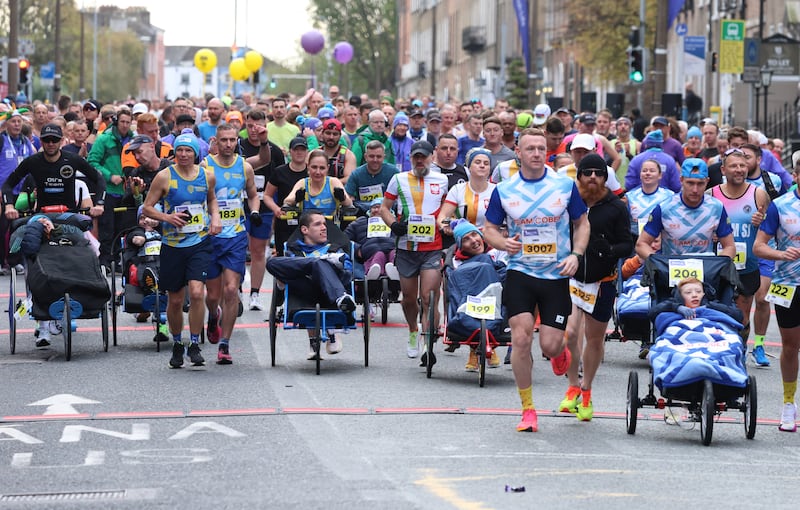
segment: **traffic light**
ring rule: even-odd
[[[711,57],[711,72],[717,72],[718,68],[718,53],[716,52],[712,52]]]
[[[270,89],[274,89],[277,87],[277,83],[274,77],[270,81],[269,85]]]
[[[30,66],[30,61],[26,58],[21,58],[18,63],[19,69],[19,84],[27,84],[29,77],[28,77]]]
[[[639,27],[634,26],[631,29],[629,36],[630,47],[635,48],[641,46],[640,31]]]
[[[629,80],[635,84],[641,84],[644,80],[643,51],[641,48],[632,48],[629,53]]]

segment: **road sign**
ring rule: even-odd
[[[35,45],[32,39],[24,38],[18,38],[18,51],[20,55],[29,56],[35,54]],[[0,37],[0,44],[7,45],[8,43],[8,37]]]
[[[797,76],[800,72],[798,65],[798,60],[800,60],[800,46],[797,41],[777,34],[763,40],[760,45],[759,62],[760,66],[765,66],[772,70],[774,76]]]
[[[40,78],[44,79],[48,79],[52,80],[55,76],[55,63],[51,61],[47,63],[40,66]]]
[[[681,37],[686,35],[688,31],[688,28],[686,23],[680,23],[676,25],[675,31],[676,35],[681,36]]]
[[[706,51],[706,40],[705,36],[686,36],[684,39],[684,73],[688,75],[702,76],[706,74],[706,65],[705,61]]]
[[[745,38],[744,63],[744,67],[742,81],[746,83],[755,83],[760,81],[759,45],[759,40],[752,38]]]
[[[744,70],[744,20],[721,20],[719,72],[724,73],[741,74]]]

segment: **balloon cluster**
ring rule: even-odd
[[[316,30],[311,30],[301,36],[301,46],[309,55],[315,55],[321,52],[325,45],[325,39],[323,34]],[[346,64],[351,61],[354,55],[354,48],[349,42],[341,41],[334,46],[333,53],[334,59],[341,64]]]

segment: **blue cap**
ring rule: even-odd
[[[416,99],[412,101],[412,105],[418,108],[422,108],[423,107],[423,103],[421,100],[417,99]]]
[[[465,160],[465,166],[468,170],[476,156],[483,155],[488,157],[491,162],[491,152],[487,149],[482,147],[478,147],[470,150],[467,154]]]
[[[692,178],[703,179],[708,178],[708,167],[704,160],[697,158],[686,158],[681,167],[681,176],[685,178]]]
[[[645,143],[649,146],[657,146],[659,147],[663,145],[664,140],[663,133],[659,130],[654,130],[646,135],[645,139]]]
[[[304,128],[310,128],[308,129],[314,130],[321,126],[323,124],[322,123],[319,118],[314,117],[310,117],[305,120]]]
[[[402,124],[408,126],[409,124],[409,119],[407,115],[403,113],[398,113],[395,117],[393,121],[393,127],[395,127],[400,124]]]
[[[384,198],[374,198],[370,203],[370,208],[377,205],[379,206],[382,205],[383,199]]]
[[[324,107],[318,111],[317,117],[318,119],[323,121],[328,119],[335,118],[335,112],[332,108]]]
[[[697,126],[693,126],[688,130],[687,135],[687,140],[691,138],[702,138],[702,133],[700,129]]]
[[[453,233],[458,248],[461,248],[462,242],[463,237],[472,232],[477,232],[483,239],[483,234],[476,226],[472,224],[468,221],[462,221],[453,229]]]
[[[196,158],[200,153],[199,144],[196,137],[192,134],[188,133],[183,133],[174,139],[173,146],[175,150],[182,146],[189,147],[195,152]]]

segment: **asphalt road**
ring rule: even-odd
[[[518,397],[509,365],[487,371],[486,387],[479,389],[476,374],[465,373],[466,348],[451,354],[440,352],[431,380],[405,353],[406,336],[398,303],[391,306],[388,326],[371,329],[369,367],[364,367],[362,329],[346,335],[343,353],[325,357],[319,377],[314,372],[314,363],[306,361],[307,343],[304,331],[278,331],[277,366],[271,368],[266,312],[244,312],[231,344],[233,366],[214,365],[215,347],[205,344],[202,351],[209,363],[202,369],[168,369],[169,348],[157,354],[149,325],[136,324],[132,315],[120,315],[119,345],[102,352],[98,320],[81,321],[73,339],[73,361],[65,362],[59,336],[49,350],[34,349],[30,320],[18,321],[17,354],[9,355],[7,313],[0,318],[0,508],[365,508],[522,509],[541,508],[671,508],[710,505],[732,508],[795,508],[793,488],[800,477],[800,437],[777,431],[782,392],[776,357],[770,369],[751,368],[758,380],[759,422],[755,440],[746,440],[740,412],[722,413],[710,447],[701,446],[699,427],[664,424],[663,411],[642,408],[636,435],[626,435],[624,419],[628,371],[637,369],[642,387],[647,378],[647,363],[637,359],[638,344],[610,342],[593,391],[596,418],[588,424],[553,411],[563,396],[567,380],[554,376],[538,351],[534,352],[534,398],[541,417],[539,433],[517,433]],[[768,354],[779,354],[779,338],[773,322],[768,335]],[[8,301],[8,276],[0,278],[0,301]],[[526,492],[505,492],[505,486],[524,487]]]

